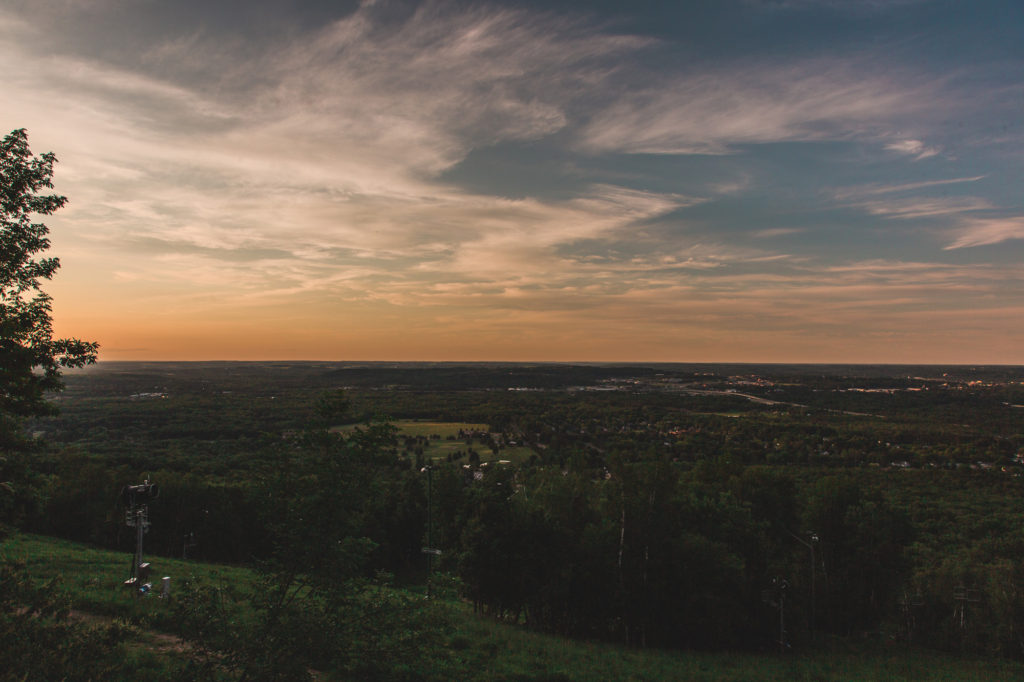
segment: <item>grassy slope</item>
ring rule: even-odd
[[[459,603],[438,604],[449,611],[456,627],[448,642],[451,661],[449,669],[435,671],[438,679],[545,680],[1005,680],[1024,679],[1024,665],[1012,662],[956,658],[921,650],[852,648],[848,650],[785,656],[742,654],[643,651],[624,649],[606,644],[582,642],[543,635],[476,617]],[[157,598],[134,600],[120,584],[126,576],[131,555],[94,549],[80,544],[38,536],[18,535],[0,544],[0,557],[25,561],[34,577],[40,581],[59,576],[73,599],[74,608],[88,613],[131,618],[144,628],[171,629],[165,602]],[[254,574],[245,569],[154,557],[155,577],[170,575],[173,583],[191,575],[245,589],[253,584]]]

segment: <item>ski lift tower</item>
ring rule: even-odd
[[[148,477],[142,484],[125,486],[121,492],[121,498],[126,508],[125,515],[126,525],[135,529],[136,533],[136,548],[132,563],[130,576],[123,584],[132,589],[136,597],[146,594],[153,588],[148,579],[152,568],[148,562],[143,562],[143,534],[148,531],[150,524],[148,517],[148,502],[158,496],[159,490],[158,486],[149,482]]]

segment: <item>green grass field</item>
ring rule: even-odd
[[[489,428],[488,424],[460,422],[445,422],[410,420],[396,420],[391,423],[398,429],[401,436],[422,436],[429,439],[429,444],[424,453],[425,457],[431,460],[447,460],[448,456],[465,451],[471,447],[478,452],[481,462],[496,462],[504,459],[514,464],[525,463],[534,453],[532,449],[520,446],[503,448],[497,455],[488,447],[475,440],[472,446],[467,445],[465,439],[449,440],[450,435],[457,438],[460,431],[467,432],[487,432]],[[333,430],[348,432],[360,425],[353,424],[337,427]],[[438,439],[430,439],[436,435]]]
[[[408,420],[398,420],[393,423],[403,435],[416,436],[425,436],[429,437],[436,434],[445,440],[448,436],[458,436],[459,431],[489,431],[488,424],[456,422],[439,422]]]
[[[472,447],[479,454],[481,463],[506,460],[514,464],[525,463],[534,452],[530,448],[522,447],[509,447],[501,449],[498,454],[494,454],[490,448],[474,442]],[[431,460],[446,460],[449,454],[455,454],[461,451],[465,453],[468,447],[464,441],[431,441],[424,455]]]
[[[119,618],[142,623],[157,630],[169,632],[173,630],[168,603],[154,595],[137,600],[122,583],[128,577],[133,555],[128,552],[113,552],[53,538],[18,534],[0,544],[0,559],[23,561],[36,582],[47,582],[55,578],[59,580],[59,588],[69,593],[72,599],[72,609],[89,615]],[[162,576],[171,576],[171,596],[186,580],[196,578],[215,584],[233,585],[243,592],[251,592],[256,576],[252,571],[242,568],[148,556],[144,559],[152,563],[151,579],[157,593]]]
[[[680,652],[627,649],[606,643],[584,642],[540,634],[473,614],[467,605],[454,600],[436,602],[454,626],[447,640],[449,665],[430,679],[523,680],[695,680],[699,681],[788,680],[936,680],[1024,680],[1024,664],[1008,661],[954,657],[922,649],[909,649],[896,645],[889,649],[874,645],[836,645],[833,650],[781,655]],[[151,597],[134,600],[120,584],[127,574],[130,555],[40,536],[17,535],[0,544],[0,557],[24,561],[37,581],[58,577],[72,598],[72,607],[86,616],[117,617],[133,622],[140,635],[136,646],[150,646],[153,656],[171,655],[158,639],[144,635],[169,628],[167,601]],[[171,575],[172,585],[192,575],[214,584],[230,584],[244,592],[254,586],[255,574],[247,569],[152,557],[156,576]]]
[[[700,682],[879,681],[919,681],[949,682],[972,680],[1010,681],[1024,679],[1024,666],[1013,662],[957,658],[935,652],[898,648],[887,651],[864,647],[857,649],[781,656],[772,654],[678,652],[626,649],[609,644],[582,642],[543,635],[485,620],[467,620],[452,642],[466,647],[459,651],[467,668],[481,671],[481,679],[526,680],[620,680],[652,682],[664,680],[683,680]]]

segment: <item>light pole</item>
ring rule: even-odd
[[[815,546],[819,541],[819,537],[817,533],[813,531],[807,531],[809,541],[803,539],[798,535],[787,530],[790,535],[800,543],[809,549],[810,553],[811,582],[810,583],[810,627],[812,642],[816,637],[816,571]]]
[[[772,580],[777,592],[777,604],[779,612],[779,639],[780,653],[785,654],[787,646],[785,624],[785,615],[784,615],[786,591],[789,585],[787,580],[778,577]]]
[[[427,517],[427,545],[422,548],[422,552],[427,555],[428,561],[428,568],[426,584],[426,596],[429,600],[431,596],[431,580],[432,574],[433,556],[441,554],[441,550],[433,547],[432,536],[432,465],[428,464],[421,469],[421,473],[426,471],[428,484]]]
[[[810,543],[806,543],[810,551],[811,569],[811,631],[812,641],[816,640],[816,589],[815,580],[816,574],[815,547],[819,540],[818,534],[811,532],[809,534]]]

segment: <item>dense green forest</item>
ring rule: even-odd
[[[5,499],[5,515],[23,529],[131,553],[135,543],[117,493],[146,477],[160,485],[160,496],[149,505],[148,553],[259,567],[267,578],[262,636],[314,667],[330,663],[308,652],[339,650],[338,639],[364,637],[337,615],[361,608],[355,595],[381,579],[416,592],[426,584],[468,601],[481,616],[565,636],[645,648],[808,652],[842,638],[869,639],[952,652],[1024,658],[1024,480],[1024,371],[1019,368],[730,366],[391,365],[311,363],[107,363],[68,374],[58,416],[37,417],[26,425],[36,445],[4,462],[25,483]],[[216,620],[200,599],[188,622],[217,642]]]

